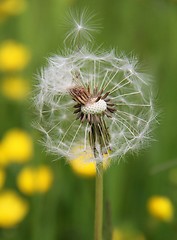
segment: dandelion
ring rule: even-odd
[[[118,56],[114,50],[108,51],[94,51],[87,45],[90,40],[89,33],[89,28],[82,24],[84,17],[81,13],[80,21],[73,19],[74,27],[68,34],[66,39],[71,37],[71,41],[75,46],[74,50],[69,48],[60,55],[56,55],[48,59],[48,65],[41,72],[39,78],[38,93],[35,98],[35,102],[39,117],[38,126],[39,130],[44,133],[44,143],[49,151],[59,156],[63,156],[72,161],[76,157],[72,149],[81,149],[76,153],[81,155],[85,152],[92,151],[92,157],[90,161],[95,162],[97,170],[96,177],[96,194],[95,239],[102,240],[102,201],[103,179],[103,161],[115,160],[119,160],[127,153],[139,150],[143,145],[149,141],[152,123],[155,117],[154,110],[151,86],[151,82],[148,76],[139,71],[139,65],[136,57],[128,58],[122,55]],[[81,144],[84,148],[78,148]],[[85,20],[86,24],[90,18]],[[86,36],[81,38],[80,36]]]
[[[50,168],[46,166],[39,166],[38,168],[30,167],[26,167],[22,169],[22,170],[19,174],[17,180],[17,184],[19,188],[21,191],[22,192],[28,195],[31,195],[37,193],[44,193],[48,191],[52,184],[53,178],[53,174]]]
[[[27,96],[29,93],[29,84],[26,80],[21,77],[9,77],[4,79],[3,80],[1,86],[1,90],[3,94],[3,95],[12,100],[18,100],[16,101],[24,100]]]
[[[0,193],[0,227],[7,228],[9,228],[14,227],[14,226],[22,221],[26,215],[28,211],[28,203],[23,199],[15,192],[11,190],[7,190]]]
[[[162,196],[153,196],[148,200],[147,205],[147,207],[150,214],[154,217],[158,219],[163,221],[170,222],[173,218],[174,212],[173,205],[170,199],[166,197]]]
[[[0,45],[0,70],[3,71],[19,71],[24,69],[28,63],[30,59],[30,54],[28,49],[23,45],[12,40],[7,40]]]
[[[142,147],[142,144],[148,141],[150,137],[151,125],[155,117],[152,97],[149,80],[141,73],[137,72],[137,59],[118,58],[113,51],[109,53],[95,54],[89,51],[85,48],[65,56],[55,56],[49,59],[49,64],[41,73],[39,85],[39,93],[36,99],[36,106],[39,111],[40,121],[40,129],[46,136],[45,143],[47,147],[51,152],[64,156],[68,159],[72,159],[74,156],[70,149],[79,146],[81,141],[85,148],[80,150],[80,154],[91,147],[94,156],[92,160],[98,162],[103,162],[103,154],[107,154],[107,158],[119,159],[129,151],[134,151]]]

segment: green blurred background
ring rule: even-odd
[[[177,64],[177,0],[90,0],[86,1],[78,0],[26,0],[25,6],[17,8],[25,1],[12,0],[18,3],[13,6],[13,11],[2,10],[1,4],[7,0],[0,0],[0,46],[6,41],[12,40],[28,48],[31,56],[25,67],[16,71],[7,71],[2,69],[0,73],[1,82],[0,105],[0,136],[1,142],[9,129],[21,129],[29,134],[33,140],[34,152],[29,159],[19,163],[13,162],[9,164],[0,166],[5,175],[0,194],[10,189],[17,193],[28,205],[27,213],[17,224],[4,226],[0,217],[0,240],[29,240],[88,240],[93,239],[94,208],[94,177],[88,178],[77,175],[63,159],[57,161],[56,157],[48,155],[38,142],[41,136],[31,125],[34,117],[34,108],[30,99],[31,95],[23,99],[14,100],[5,93],[2,86],[5,78],[17,76],[23,77],[28,84],[31,92],[33,91],[35,82],[35,75],[46,63],[46,58],[62,50],[65,30],[62,26],[64,17],[69,9],[81,9],[85,7],[98,13],[98,19],[101,19],[102,31],[95,35],[95,45],[103,45],[104,49],[116,48],[118,53],[123,52],[128,55],[135,54],[141,61],[143,70],[152,75],[155,83],[156,103],[157,112],[161,112],[158,119],[160,124],[156,127],[151,145],[137,156],[129,156],[123,161],[115,163],[109,167],[104,176],[104,240],[110,240],[109,231],[114,231],[113,240],[177,240],[177,219],[176,215],[177,203]],[[44,164],[52,170],[53,180],[48,190],[41,193],[36,190],[32,194],[27,194],[18,187],[17,180],[19,173],[27,166],[40,166]],[[173,216],[170,220],[154,217],[148,212],[147,203],[151,196],[165,196],[171,203]],[[18,11],[14,11],[15,5]],[[1,196],[0,198],[0,210],[1,208]]]

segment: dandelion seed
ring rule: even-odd
[[[66,36],[64,42],[65,43],[69,42],[70,43],[74,45],[78,44],[79,46],[77,47],[80,47],[81,42],[87,41],[91,41],[93,40],[93,36],[92,33],[98,32],[100,28],[99,22],[98,21],[95,17],[95,16],[94,12],[87,11],[89,10],[85,8],[82,12],[75,11],[75,12],[72,11],[68,12],[66,20],[66,26],[69,30],[67,31]]]

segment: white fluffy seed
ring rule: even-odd
[[[86,104],[88,105],[82,106],[82,108],[81,109],[84,114],[100,114],[106,110],[107,106],[106,102],[104,100],[100,99],[98,102],[90,103]]]

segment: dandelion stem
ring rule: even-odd
[[[96,186],[95,203],[95,236],[94,240],[102,240],[102,234],[103,216],[103,163],[97,163],[96,170]]]

